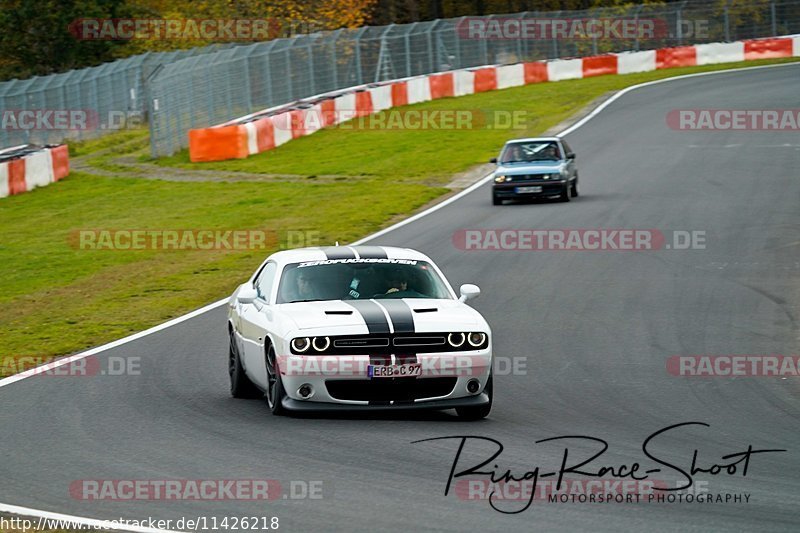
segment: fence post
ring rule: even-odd
[[[430,28],[428,28],[427,35],[428,48],[429,72],[435,72],[434,61],[434,54],[432,41],[432,37],[433,29],[436,25],[438,23],[438,19],[433,22]]]
[[[155,158],[159,156],[157,148],[156,128],[155,124],[156,116],[160,110],[158,104],[153,101],[153,84],[159,73],[164,68],[162,64],[158,64],[154,70],[143,80],[143,84],[145,92],[146,104],[148,110],[148,122],[150,138],[151,157]]]
[[[770,2],[771,24],[771,36],[778,36],[777,28],[776,11],[776,6],[774,2]]]
[[[404,35],[405,59],[406,73],[406,77],[411,77],[411,54],[410,39],[409,35],[414,28],[418,25],[418,22],[413,22],[410,26],[406,31]]]
[[[634,12],[634,18],[636,30],[636,35],[634,45],[634,51],[638,52],[640,48],[640,44],[639,39],[640,39],[639,24],[639,15],[642,8],[644,4],[639,4],[636,8]]]
[[[315,79],[314,58],[312,48],[311,35],[305,37],[309,41],[307,47],[307,52],[309,60],[309,69],[310,91],[311,95],[316,94],[315,83]]]
[[[552,38],[552,54],[554,59],[560,58],[559,57],[559,48],[557,39],[555,35],[555,33],[553,33]],[[553,18],[557,18],[561,13],[561,11],[559,11],[554,14]]]
[[[726,43],[731,41],[730,32],[729,9],[729,0],[726,0],[726,3],[723,9],[724,11],[724,21],[725,39]]]
[[[355,51],[356,52],[355,57],[356,67],[357,85],[363,85],[363,78],[361,58],[361,37],[368,27],[362,27],[357,33],[354,40],[356,48]]]

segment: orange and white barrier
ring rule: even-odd
[[[30,150],[23,150],[20,156],[0,162],[0,198],[23,193],[38,187],[46,186],[65,177],[69,174],[69,160],[68,149],[65,144],[56,146]],[[0,156],[16,150],[24,149],[26,147],[16,147],[0,151]]]
[[[245,157],[271,149],[300,136],[311,134],[321,128],[388,109],[447,97],[460,96],[536,83],[585,78],[597,76],[635,73],[670,68],[772,58],[800,56],[800,35],[724,43],[713,43],[634,52],[626,52],[579,58],[477,67],[427,75],[348,89],[240,118],[219,126],[189,131],[190,161],[214,161]]]

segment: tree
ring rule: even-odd
[[[111,17],[122,16],[124,12],[124,0],[0,0],[0,56],[3,60],[0,66],[0,77],[5,78],[48,74],[100,63],[112,59],[114,50],[122,44],[109,41],[78,41],[68,30],[69,24],[80,17]]]

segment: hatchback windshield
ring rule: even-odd
[[[450,299],[452,298],[444,282],[427,262],[411,260],[385,259],[341,259],[304,262],[287,265],[282,272],[278,293],[277,303],[288,303],[302,301],[353,299],[420,298]]]
[[[531,141],[529,142],[521,142],[508,144],[504,149],[500,161],[502,163],[531,162],[536,161],[556,161],[561,160],[561,154],[558,145],[555,141]]]

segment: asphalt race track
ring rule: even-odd
[[[453,531],[562,529],[688,531],[732,530],[797,531],[800,484],[800,384],[797,377],[680,377],[668,374],[665,361],[674,354],[798,354],[800,305],[800,138],[796,132],[685,132],[668,129],[664,116],[672,109],[799,109],[800,64],[678,79],[629,92],[567,138],[575,150],[581,178],[581,197],[567,204],[550,201],[492,207],[488,184],[435,212],[370,243],[417,248],[437,261],[455,287],[473,281],[484,291],[475,304],[493,327],[494,356],[525,361],[525,372],[496,374],[494,410],[486,421],[465,424],[450,413],[289,418],[271,417],[263,401],[233,400],[227,390],[225,309],[220,307],[172,327],[111,350],[100,356],[141,357],[141,375],[84,378],[37,376],[0,388],[1,471],[0,502],[85,517],[102,518],[278,516],[281,531]],[[752,449],[783,449],[787,452],[752,455],[746,475],[698,473],[694,479],[711,494],[749,494],[749,503],[534,503],[524,512],[502,515],[486,501],[465,501],[443,492],[458,445],[456,439],[412,444],[413,440],[456,435],[491,436],[506,447],[495,463],[519,476],[529,470],[558,468],[565,444],[534,442],[566,434],[606,439],[610,447],[591,467],[643,464],[643,469],[659,466],[642,453],[642,443],[651,433],[674,424],[696,421],[711,425],[683,427],[661,437],[650,449],[666,462],[689,469],[696,448],[700,467],[730,463],[719,458]],[[640,251],[461,251],[450,240],[458,229],[611,228],[705,231],[706,249]],[[86,501],[69,496],[70,483],[84,479],[253,479],[322,481],[322,499],[259,501]],[[470,441],[460,464],[462,468],[487,457],[491,447]],[[577,439],[569,443],[570,459],[591,456],[598,444]],[[672,469],[651,476],[674,485],[685,479]],[[505,510],[519,510],[526,501],[495,503]]]

